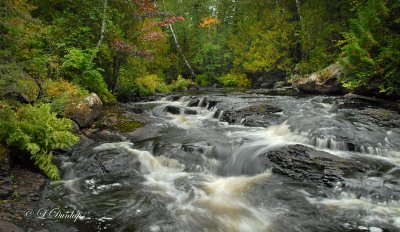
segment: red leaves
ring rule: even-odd
[[[136,46],[128,44],[127,43],[119,39],[115,41],[113,45],[114,45],[113,49],[118,52],[124,54],[128,54],[145,58],[150,58],[152,57],[152,53],[150,51],[146,50],[135,50],[136,48]]]
[[[128,44],[121,40],[116,40],[114,43],[114,49],[120,52],[127,53],[129,53],[133,51],[136,47],[136,46]]]
[[[167,12],[161,12],[157,7],[154,0],[132,0],[132,2],[138,6],[137,14],[135,14],[135,19],[139,20],[143,20],[142,30],[141,29],[140,39],[144,42],[151,42],[160,40],[166,37],[161,30],[155,30],[155,28],[160,27],[165,27],[171,24],[173,24],[179,21],[183,21],[186,19],[184,17],[175,15]],[[141,57],[147,58],[152,57],[152,53],[147,50],[136,50],[138,49],[135,45],[131,45],[120,39],[115,39],[113,46],[113,50],[121,54],[128,54]],[[156,18],[151,20],[144,20],[147,18]]]
[[[184,21],[185,19],[184,17],[180,16],[178,16],[172,15],[161,21],[156,23],[157,27],[158,26],[164,27],[170,25],[168,24],[173,24],[179,21]]]
[[[153,55],[150,51],[146,50],[139,50],[141,51],[136,51],[132,54],[134,55],[145,58],[151,58]]]
[[[164,34],[161,32],[153,31],[151,32],[150,32],[144,35],[143,38],[144,41],[156,41],[164,38]]]
[[[157,11],[155,7],[154,2],[151,0],[135,0],[135,2],[139,7],[139,12],[144,13],[150,13],[155,12]]]

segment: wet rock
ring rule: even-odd
[[[88,138],[94,141],[98,142],[102,141],[109,142],[120,142],[126,140],[126,137],[117,132],[114,132],[106,130],[97,130],[93,133],[91,133],[87,135]]]
[[[76,122],[79,126],[81,128],[83,128],[89,126],[99,115],[102,109],[102,102],[98,96],[94,93],[93,93],[83,99],[70,114],[70,118]]]
[[[179,107],[173,106],[167,106],[164,108],[164,112],[167,112],[172,114],[177,115],[181,113],[181,109]]]
[[[195,98],[191,98],[189,101],[187,106],[190,107],[194,107],[198,106],[198,105],[200,101],[197,97],[193,97]]]
[[[292,87],[294,86],[285,86],[281,88],[267,89],[254,89],[247,91],[247,93],[252,94],[260,94],[272,96],[298,96],[300,95],[298,89],[294,88]]]
[[[11,167],[10,164],[10,156],[8,148],[0,144],[0,178],[4,177],[9,176]]]
[[[306,93],[323,94],[341,94],[345,91],[344,88],[338,79],[342,74],[342,69],[338,63],[335,63],[322,70],[315,72],[310,75],[299,80],[292,84],[302,92]]]
[[[168,101],[178,101],[181,97],[181,95],[169,95],[171,96],[167,96],[166,99]]]
[[[191,109],[185,109],[184,112],[184,114],[191,115],[196,115],[199,113],[195,110]]]
[[[223,111],[223,116],[219,116],[222,120],[232,124],[242,124],[248,126],[268,126],[271,121],[271,117],[277,116],[273,114],[283,111],[281,109],[272,105],[270,105],[265,102],[259,103],[254,103],[250,105],[236,107],[233,109]],[[220,115],[220,111],[217,111],[216,114]]]
[[[203,107],[207,107],[205,108],[210,109],[214,107],[219,103],[223,101],[222,100],[210,99],[209,97],[205,97],[203,100],[201,105],[199,106]]]
[[[31,201],[39,201],[40,199],[40,197],[38,193],[31,193],[30,196]]]
[[[142,108],[136,107],[135,108],[131,108],[130,111],[136,114],[142,114],[146,111]]]
[[[21,228],[10,222],[2,221],[0,221],[0,231],[3,232],[22,232],[25,231]]]
[[[90,147],[88,148],[74,153],[71,158],[74,163],[74,167],[67,167],[63,170],[64,172],[64,179],[71,179],[79,177],[84,177],[94,175],[100,175],[114,173],[122,173],[134,171],[140,171],[141,163],[137,156],[132,154],[127,150],[123,148],[113,148],[98,150]]]
[[[11,197],[14,191],[13,183],[12,183],[10,179],[6,178],[0,180],[0,199],[7,199]]]
[[[341,181],[346,177],[364,173],[375,168],[376,167],[349,159],[344,159],[322,151],[318,151],[308,147],[300,145],[290,145],[266,152],[263,156],[268,158],[273,164],[273,172],[281,175],[290,177],[297,180],[316,183],[320,185],[333,186],[335,182]]]

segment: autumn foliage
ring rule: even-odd
[[[212,26],[220,23],[220,20],[218,18],[210,16],[210,17],[203,18],[201,24],[200,22],[200,27],[204,28],[208,28]]]

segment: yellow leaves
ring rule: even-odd
[[[210,16],[210,17],[203,18],[201,24],[200,22],[200,27],[205,28],[210,28],[212,26],[220,23],[220,20],[218,18]]]
[[[60,97],[61,95],[65,95],[69,97],[70,98],[81,97],[87,93],[79,88],[78,86],[64,80],[60,80],[62,81],[46,81],[44,87],[47,95],[52,98],[56,97]]]

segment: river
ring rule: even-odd
[[[82,216],[75,222],[60,220],[61,224],[83,231],[299,231],[400,231],[400,115],[396,110],[388,108],[383,104],[329,96],[287,96],[238,93],[226,96],[218,95],[202,95],[194,97],[166,98],[157,101],[125,104],[126,109],[141,109],[144,115],[152,120],[151,126],[143,128],[154,128],[145,136],[138,136],[136,131],[126,135],[124,141],[101,141],[83,146],[59,161],[63,175],[63,181],[55,182],[45,188],[42,204],[60,206],[65,209],[81,212]],[[345,162],[349,161],[369,167],[356,174],[350,170],[339,175],[343,178],[338,181],[315,181],[306,168],[287,166],[296,176],[287,175],[286,170],[279,174],[276,164],[266,157],[269,152],[295,145],[302,145],[313,152],[319,152]]]

